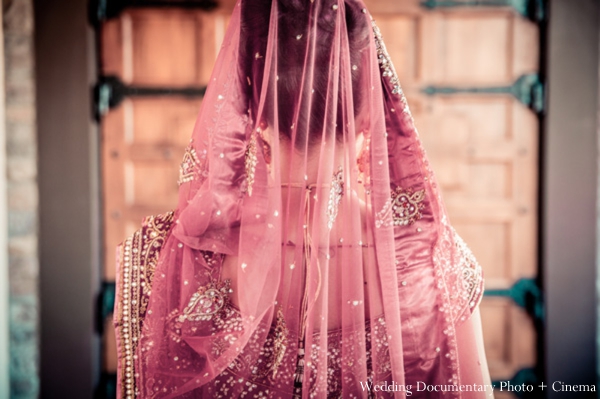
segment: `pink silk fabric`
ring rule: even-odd
[[[481,266],[451,225],[403,93],[377,27],[363,3],[357,0],[240,0],[235,7],[180,172],[179,202],[175,212],[150,218],[119,249],[115,322],[119,353],[119,398],[282,397],[314,398],[393,397],[413,397],[484,398],[486,393],[458,390],[430,392],[416,388],[484,384],[483,355],[475,344],[472,315],[484,292]]]

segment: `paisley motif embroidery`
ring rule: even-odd
[[[343,194],[344,183],[343,178],[343,171],[341,167],[340,167],[333,177],[331,184],[327,208],[328,226],[329,229],[332,229],[335,220],[338,214],[338,210]]]
[[[229,294],[234,291],[230,287],[230,280],[228,279],[215,283],[211,282],[206,285],[199,288],[192,296],[183,312],[179,317],[179,321],[209,321],[217,314],[222,311],[229,302]]]
[[[382,210],[376,214],[376,228],[390,225],[389,217],[391,213],[392,225],[399,226],[411,225],[423,217],[421,212],[424,207],[423,201],[425,197],[425,190],[421,190],[414,192],[411,188],[405,189],[398,187],[391,192],[391,198],[385,204]]]

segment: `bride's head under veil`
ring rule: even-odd
[[[458,351],[464,338],[456,331],[477,305],[482,291],[481,269],[448,222],[439,194],[397,77],[378,30],[362,1],[354,0],[241,0],[236,4],[181,170],[179,200],[172,228],[161,247],[134,359],[135,369],[132,385],[141,397],[243,397],[249,394],[271,397],[367,397],[366,384],[453,383],[477,380],[476,372],[460,366],[460,358],[474,358],[468,348]],[[395,389],[377,395],[403,397],[405,389]]]

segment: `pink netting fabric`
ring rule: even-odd
[[[178,208],[156,231],[147,227],[122,249],[115,317],[119,342],[119,397],[159,398],[234,397],[296,397],[300,398],[404,397],[410,384],[413,397],[483,397],[483,393],[452,391],[444,393],[417,392],[417,384],[438,385],[483,384],[482,355],[472,340],[470,315],[478,305],[483,291],[482,271],[470,250],[451,227],[402,91],[378,29],[362,2],[355,0],[241,0],[235,7],[181,170]],[[142,270],[146,273],[143,281],[130,279]],[[157,253],[157,262],[147,260],[151,250]]]

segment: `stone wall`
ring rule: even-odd
[[[38,202],[34,67],[33,8],[31,0],[3,0],[4,20],[6,91],[6,117],[8,194],[10,297],[10,346],[11,368],[11,398],[37,398],[39,393],[38,362],[38,327],[39,323],[38,298]]]

